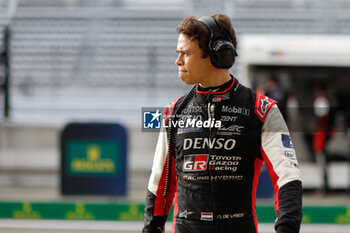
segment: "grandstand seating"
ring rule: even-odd
[[[344,0],[331,1],[323,0],[281,0],[239,0],[233,1],[217,0],[177,1],[169,0],[169,6],[152,1],[148,5],[141,1],[84,1],[67,1],[19,0],[15,16],[11,23],[12,33],[12,68],[11,76],[13,113],[20,117],[21,108],[39,110],[40,103],[55,96],[69,105],[72,98],[83,102],[91,101],[91,90],[94,90],[94,98],[102,98],[106,92],[111,93],[107,102],[113,99],[126,100],[132,92],[145,93],[138,102],[137,107],[154,104],[154,98],[163,98],[157,102],[162,105],[172,100],[174,92],[179,95],[188,89],[177,78],[177,68],[174,64],[177,55],[175,51],[177,38],[176,27],[178,23],[185,15],[192,14],[199,16],[221,12],[230,15],[238,35],[249,33],[292,33],[305,34],[326,33],[347,34],[350,30],[349,2]],[[1,1],[0,10],[0,26],[7,24],[6,13],[9,1]],[[44,107],[56,109],[56,101],[50,101]],[[111,105],[117,110],[123,101],[112,101]],[[148,95],[152,97],[143,102]]]

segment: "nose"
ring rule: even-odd
[[[183,61],[182,54],[180,53],[175,61],[175,63],[178,67],[179,66],[183,65]]]

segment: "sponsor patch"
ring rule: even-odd
[[[222,115],[220,121],[228,121],[235,122],[236,121],[238,117],[236,116],[228,116]]]
[[[190,103],[186,108],[182,110],[182,114],[185,115],[186,115],[194,113],[200,113],[204,110],[202,110],[202,106],[198,105],[194,105],[193,103]]]
[[[203,176],[197,175],[184,175],[183,178],[186,181],[211,181],[209,180],[216,181],[239,181],[243,180],[244,177],[241,175],[223,175],[211,176],[207,175]]]
[[[222,171],[229,171],[236,172],[240,162],[243,159],[239,156],[228,156],[214,155],[210,155],[210,159],[208,164],[209,166],[209,170]]]
[[[178,128],[178,130],[177,134],[187,133],[196,132],[202,132],[203,130],[203,128],[193,127],[186,127],[182,128]]]
[[[215,102],[219,102],[229,99],[229,92],[226,93],[221,95],[214,95],[212,101]]]
[[[281,134],[282,143],[285,148],[293,148],[293,146],[292,141],[290,136],[285,134]]]
[[[207,149],[205,148],[214,149],[221,149],[223,148],[228,151],[233,150],[236,144],[236,140],[231,138],[230,139],[220,138],[212,138],[214,139],[208,138],[185,138],[184,141],[183,146],[183,150],[196,149]]]
[[[227,127],[223,126],[218,129],[217,135],[226,135],[230,136],[235,135],[241,135],[244,128],[244,126],[236,125],[231,125]]]
[[[298,162],[295,154],[294,151],[285,151],[285,155],[289,162],[292,167],[294,167],[298,168]]]
[[[213,213],[211,212],[201,212],[201,220],[206,221],[213,221]]]
[[[222,95],[222,100],[226,100],[230,98],[230,92],[228,92]]]
[[[244,126],[236,125],[231,125],[227,127],[221,127],[217,130],[222,131],[227,131],[232,132],[239,135],[241,134],[244,128]]]
[[[265,98],[261,100],[261,105],[260,109],[263,114],[265,114],[267,111],[272,102],[269,101],[268,97],[265,97]]]
[[[285,156],[289,159],[296,160],[296,156],[294,152],[292,151],[285,151]]]
[[[214,95],[212,101],[215,102],[221,102],[222,98],[222,95]]]
[[[195,212],[189,212],[186,210],[184,211],[180,213],[179,212],[179,217],[182,218],[186,218],[187,220],[188,215],[190,215],[194,213]]]
[[[209,155],[207,154],[202,155],[198,154],[196,155],[188,155],[184,156],[184,160],[183,169],[184,172],[188,172],[205,171],[207,168]]]
[[[277,102],[265,96],[260,94],[261,93],[257,93],[255,107],[255,112],[258,117],[259,117],[263,123],[266,117],[268,112],[273,105]]]
[[[222,110],[221,108],[222,113],[230,113],[239,114],[247,116],[250,116],[250,109],[244,108],[246,107],[242,107],[230,106],[222,105]]]

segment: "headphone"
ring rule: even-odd
[[[227,69],[231,67],[234,64],[237,53],[235,48],[230,38],[225,32],[221,30],[215,19],[209,16],[200,17],[198,21],[202,23],[206,26],[210,33],[209,49],[210,53],[211,62],[215,68],[223,68]],[[227,40],[219,39],[213,40],[213,37],[215,32],[220,32],[225,35],[229,39]]]

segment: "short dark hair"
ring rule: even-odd
[[[203,53],[202,57],[205,58],[210,54],[209,47],[210,33],[206,26],[198,20],[198,18],[194,16],[188,16],[181,21],[177,28],[177,32],[180,34],[184,34],[188,36],[192,40],[198,40],[199,46],[202,49]],[[218,25],[223,33],[217,32],[214,34],[213,39],[223,38],[221,39],[227,39],[228,36],[237,50],[237,41],[235,31],[232,26],[231,19],[227,16],[223,14],[216,14],[210,17],[215,19]]]

